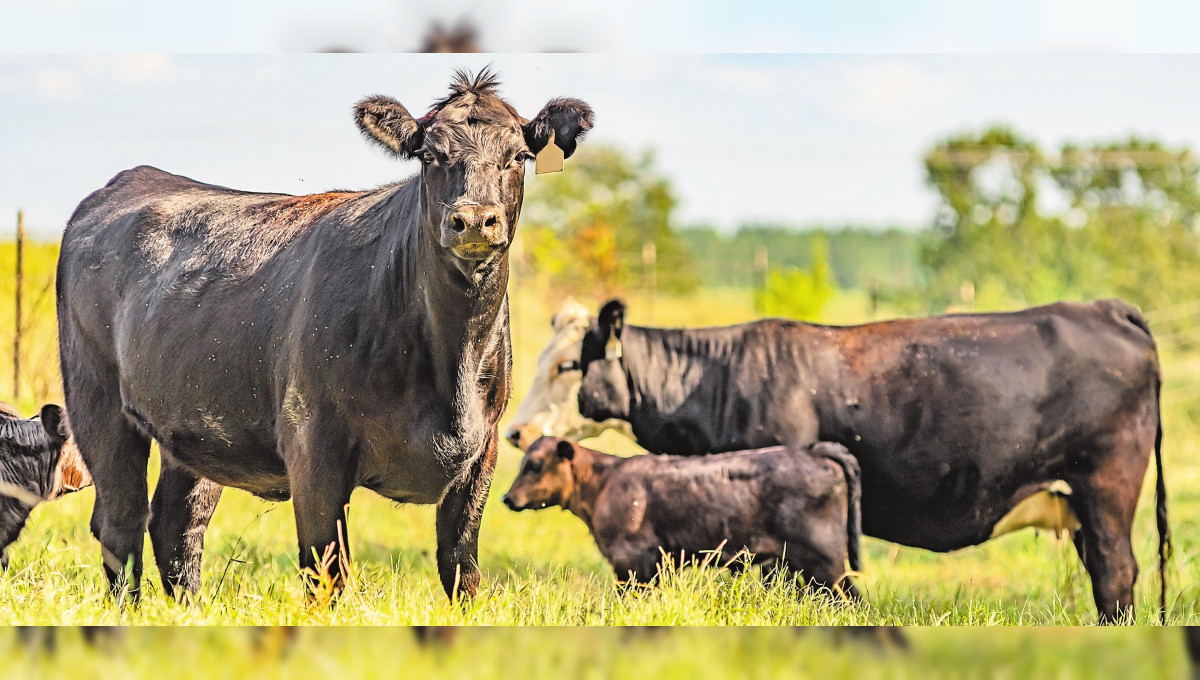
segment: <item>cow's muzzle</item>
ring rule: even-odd
[[[496,251],[508,245],[508,232],[505,218],[501,210],[477,206],[464,206],[450,214],[443,232],[443,246],[448,247],[456,257],[464,260],[477,261],[486,259]]]

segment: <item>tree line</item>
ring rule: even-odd
[[[657,170],[653,153],[629,154],[609,146],[580,152],[568,172],[531,182],[522,223],[522,249],[515,259],[518,270],[557,290],[615,293],[645,285],[652,267],[656,287],[666,292],[687,293],[701,286],[760,286],[764,304],[782,313],[807,314],[838,289],[867,290],[897,307],[917,313],[936,312],[970,303],[991,307],[1040,304],[1056,300],[1118,296],[1151,310],[1194,298],[1200,285],[1200,165],[1190,150],[1138,135],[1114,141],[1063,144],[1050,152],[1010,127],[993,126],[948,136],[934,144],[923,157],[927,185],[941,200],[925,227],[915,230],[845,226],[804,228],[786,224],[746,223],[730,234],[704,225],[680,226],[675,215],[677,200],[669,180]]]

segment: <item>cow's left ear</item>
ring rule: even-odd
[[[59,442],[64,442],[69,438],[70,433],[66,415],[60,406],[53,404],[47,404],[42,407],[39,418],[43,427],[52,440]]]
[[[530,151],[537,155],[547,144],[553,130],[555,145],[562,149],[565,158],[569,158],[575,152],[578,142],[593,126],[594,115],[592,109],[585,102],[570,98],[557,98],[552,100],[531,120],[523,126],[523,132],[526,143]]]
[[[605,342],[605,359],[620,359],[623,354],[621,339],[624,323],[625,303],[619,299],[612,299],[601,308],[598,318],[598,323]]]
[[[573,445],[568,440],[560,440],[556,448],[556,453],[558,457],[564,460],[573,460],[575,453]]]

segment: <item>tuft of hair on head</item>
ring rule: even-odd
[[[495,95],[500,83],[499,77],[490,63],[472,76],[468,70],[460,68],[455,70],[454,79],[450,86],[450,98],[471,94],[478,96],[489,95]]]

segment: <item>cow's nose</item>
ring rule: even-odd
[[[502,501],[506,507],[507,507],[511,510],[516,510],[516,505],[514,501],[506,494],[502,499]]]
[[[499,245],[504,236],[499,212],[493,208],[473,207],[463,207],[451,214],[450,219],[450,226],[456,232],[461,233],[469,231],[476,232],[489,242]]]
[[[505,435],[505,439],[513,446],[520,449],[521,435],[520,430],[516,428],[509,428]]]

